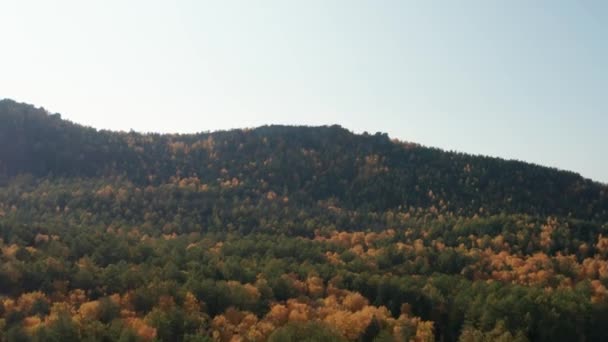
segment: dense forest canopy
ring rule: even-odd
[[[354,134],[339,126],[309,127],[274,126],[188,135],[101,131],[75,124],[33,106],[2,99],[0,113],[0,340],[287,341],[431,341],[537,340],[542,341],[598,340],[606,336],[602,324],[608,317],[608,187],[573,173],[521,162],[449,152],[390,139],[386,134]]]

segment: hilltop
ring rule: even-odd
[[[0,104],[0,172],[5,179],[21,174],[55,178],[84,177],[121,177],[141,186],[162,184],[176,178],[194,178],[211,187],[221,186],[221,182],[238,180],[241,195],[253,195],[261,189],[296,198],[305,202],[332,199],[342,206],[372,210],[435,206],[457,214],[490,213],[522,213],[545,216],[554,215],[604,221],[608,216],[608,187],[584,178],[578,174],[521,162],[449,152],[394,140],[382,133],[357,135],[337,125],[319,127],[273,126],[198,134],[147,134],[100,131],[64,120],[57,114],[51,114],[42,109],[4,99]]]

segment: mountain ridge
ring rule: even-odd
[[[84,126],[61,119],[60,114],[50,114],[44,109],[3,99],[0,103],[0,173],[6,179],[26,172],[38,177],[92,177],[123,176],[137,184],[161,184],[175,177],[199,177],[205,182],[235,178],[248,181],[245,188],[252,190],[256,181],[266,182],[272,191],[279,193],[299,194],[308,200],[323,200],[335,198],[353,209],[367,204],[367,209],[378,210],[400,207],[426,207],[443,205],[470,214],[485,210],[495,214],[502,212],[565,216],[602,220],[608,218],[608,186],[586,178],[576,173],[519,161],[451,152],[390,139],[386,133],[356,134],[338,125],[313,127],[303,126],[269,125],[251,129],[240,129],[190,134],[168,134],[106,131]]]
[[[158,132],[152,131],[146,132],[134,130],[124,130],[102,129],[72,121],[68,119],[64,119],[60,113],[54,113],[47,110],[43,107],[37,107],[32,104],[21,102],[8,98],[0,98],[0,107],[9,106],[14,106],[26,108],[31,111],[44,113],[48,117],[52,119],[58,119],[65,123],[79,127],[86,130],[93,130],[99,133],[106,133],[123,135],[126,134],[134,134],[146,136],[188,137],[239,131],[255,131],[293,129],[303,128],[314,129],[318,129],[337,128],[353,135],[360,136],[380,135],[388,137],[388,133],[380,132],[370,133],[366,131],[358,133],[337,123],[324,125],[301,125],[279,124],[269,124],[258,126],[211,130],[203,130],[191,133],[169,132]],[[465,151],[437,147],[392,137],[394,138],[389,138],[392,142],[448,153],[468,156],[501,160],[501,161],[522,163],[527,165],[545,168],[560,172],[570,173],[603,186],[608,186],[607,183],[583,175],[579,172],[554,166],[545,165],[540,163],[514,158],[509,158],[478,153],[472,153]]]

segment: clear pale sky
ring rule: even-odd
[[[73,121],[98,128],[166,132],[191,132],[254,126],[273,123],[317,125],[337,123],[356,132],[388,132],[391,137],[451,150],[517,159],[579,172],[585,176],[608,184],[608,1],[516,1],[335,1],[329,0],[283,1],[63,1],[3,0],[0,9],[0,98],[9,98],[43,107]]]

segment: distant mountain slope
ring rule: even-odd
[[[543,216],[554,215],[604,222],[608,219],[608,187],[584,178],[575,173],[514,161],[449,152],[390,140],[386,134],[356,135],[338,126],[309,127],[267,126],[251,129],[184,135],[147,134],[101,131],[69,122],[38,108],[3,99],[0,103],[0,174],[5,181],[20,174],[31,174],[37,177],[63,178],[68,177],[120,177],[140,185],[158,185],[177,179],[196,177],[197,181],[208,185],[237,184],[239,189],[234,195],[242,198],[260,195],[271,191],[305,203],[331,199],[337,206],[365,210],[384,210],[390,208],[436,208],[442,211],[468,215],[479,214],[517,213]]]

